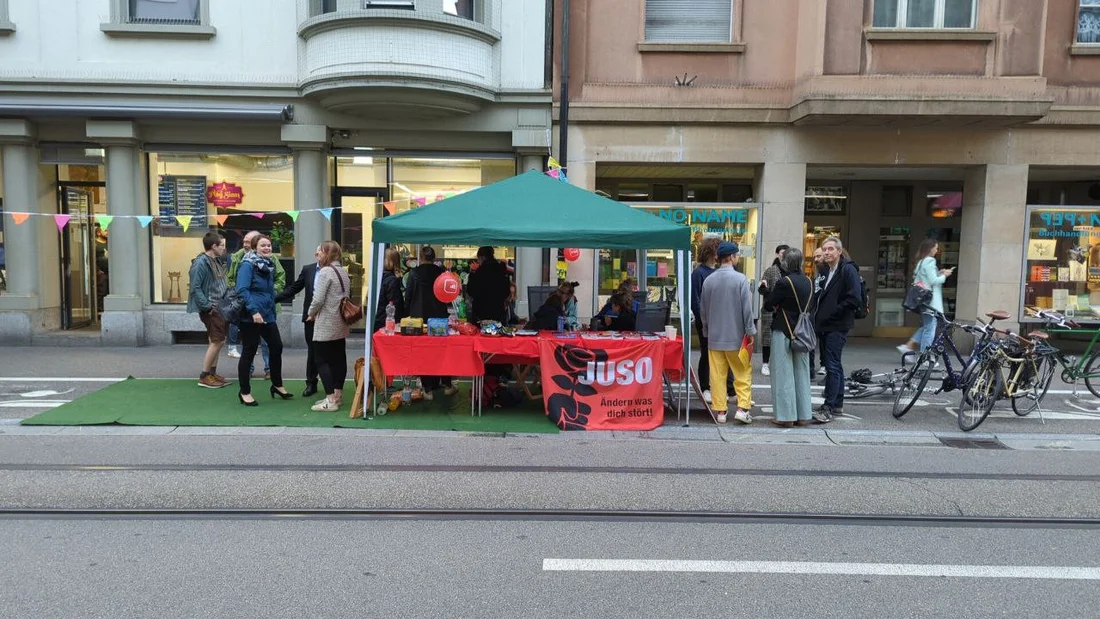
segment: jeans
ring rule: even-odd
[[[241,394],[250,395],[250,379],[252,371],[252,363],[262,340],[269,348],[271,354],[270,358],[271,386],[276,387],[282,387],[282,344],[280,334],[276,323],[240,323],[240,329],[243,346],[242,354],[238,363],[238,378]]]
[[[773,329],[772,334],[771,380],[775,417],[779,421],[807,421],[811,419],[812,413],[809,362],[810,353],[793,352],[790,348],[790,339],[783,333]]]
[[[842,408],[845,388],[845,377],[842,362],[842,352],[847,340],[848,332],[831,331],[820,334],[823,338],[822,347],[822,363],[827,372],[824,393],[825,405],[835,409]]]
[[[911,337],[911,340],[919,344],[919,351],[924,352],[931,346],[935,338],[937,327],[937,323],[935,315],[928,313],[923,313],[920,315],[922,324],[914,333]]]

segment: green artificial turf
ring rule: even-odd
[[[198,387],[193,379],[128,379],[22,421],[22,425],[93,425],[112,424],[158,426],[255,426],[328,427],[530,433],[557,433],[558,429],[545,415],[541,400],[531,401],[510,409],[483,408],[482,417],[470,416],[469,386],[461,386],[458,395],[447,397],[437,390],[434,402],[420,401],[372,419],[350,419],[348,410],[352,394],[350,381],[345,392],[343,409],[335,412],[314,412],[309,408],[321,395],[303,399],[299,396],[305,385],[299,381],[288,381],[284,387],[296,396],[291,400],[271,399],[268,394],[269,382],[256,380],[252,382],[253,394],[260,404],[257,408],[239,404],[236,385],[214,390]]]

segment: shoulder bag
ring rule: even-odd
[[[351,326],[363,319],[364,313],[363,308],[349,297],[342,278],[338,270],[333,265],[328,265],[334,272],[341,287],[343,296],[341,299],[339,307],[341,318],[345,324]]]
[[[776,308],[781,312],[791,334],[790,347],[793,352],[802,353],[814,352],[818,347],[818,342],[812,318],[809,311],[812,300],[812,294],[804,308],[802,307],[795,287],[790,277],[784,277],[792,287],[796,302],[800,309],[800,315],[793,329],[791,326],[785,310],[781,308]]]
[[[913,282],[907,290],[902,305],[905,310],[914,313],[921,313],[926,306],[931,302],[933,295],[932,291],[916,278],[917,271],[920,267],[919,263],[914,271]]]

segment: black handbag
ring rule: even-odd
[[[902,304],[903,308],[907,311],[915,313],[921,313],[926,306],[931,302],[933,294],[931,290],[919,282],[914,282],[908,288]]]

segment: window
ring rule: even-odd
[[[15,25],[9,21],[8,0],[0,0],[0,35],[12,34],[15,30]]]
[[[1077,27],[1077,36],[1076,41],[1079,43],[1100,43],[1100,0],[1080,0]]]
[[[200,0],[128,0],[127,22],[138,24],[176,24],[197,25],[201,24]]]
[[[873,27],[884,28],[919,28],[952,29],[973,28],[976,20],[977,0],[874,0]]]
[[[309,7],[309,13],[311,17],[313,17],[324,14],[333,13],[337,11],[337,0],[310,0]]]
[[[414,10],[415,0],[363,0],[363,8],[366,9],[378,8],[389,9],[403,9]]]
[[[474,0],[443,0],[443,10],[445,14],[451,15],[468,19],[475,20],[474,5]]]
[[[650,42],[727,43],[731,42],[733,0],[645,0],[645,41]]]

